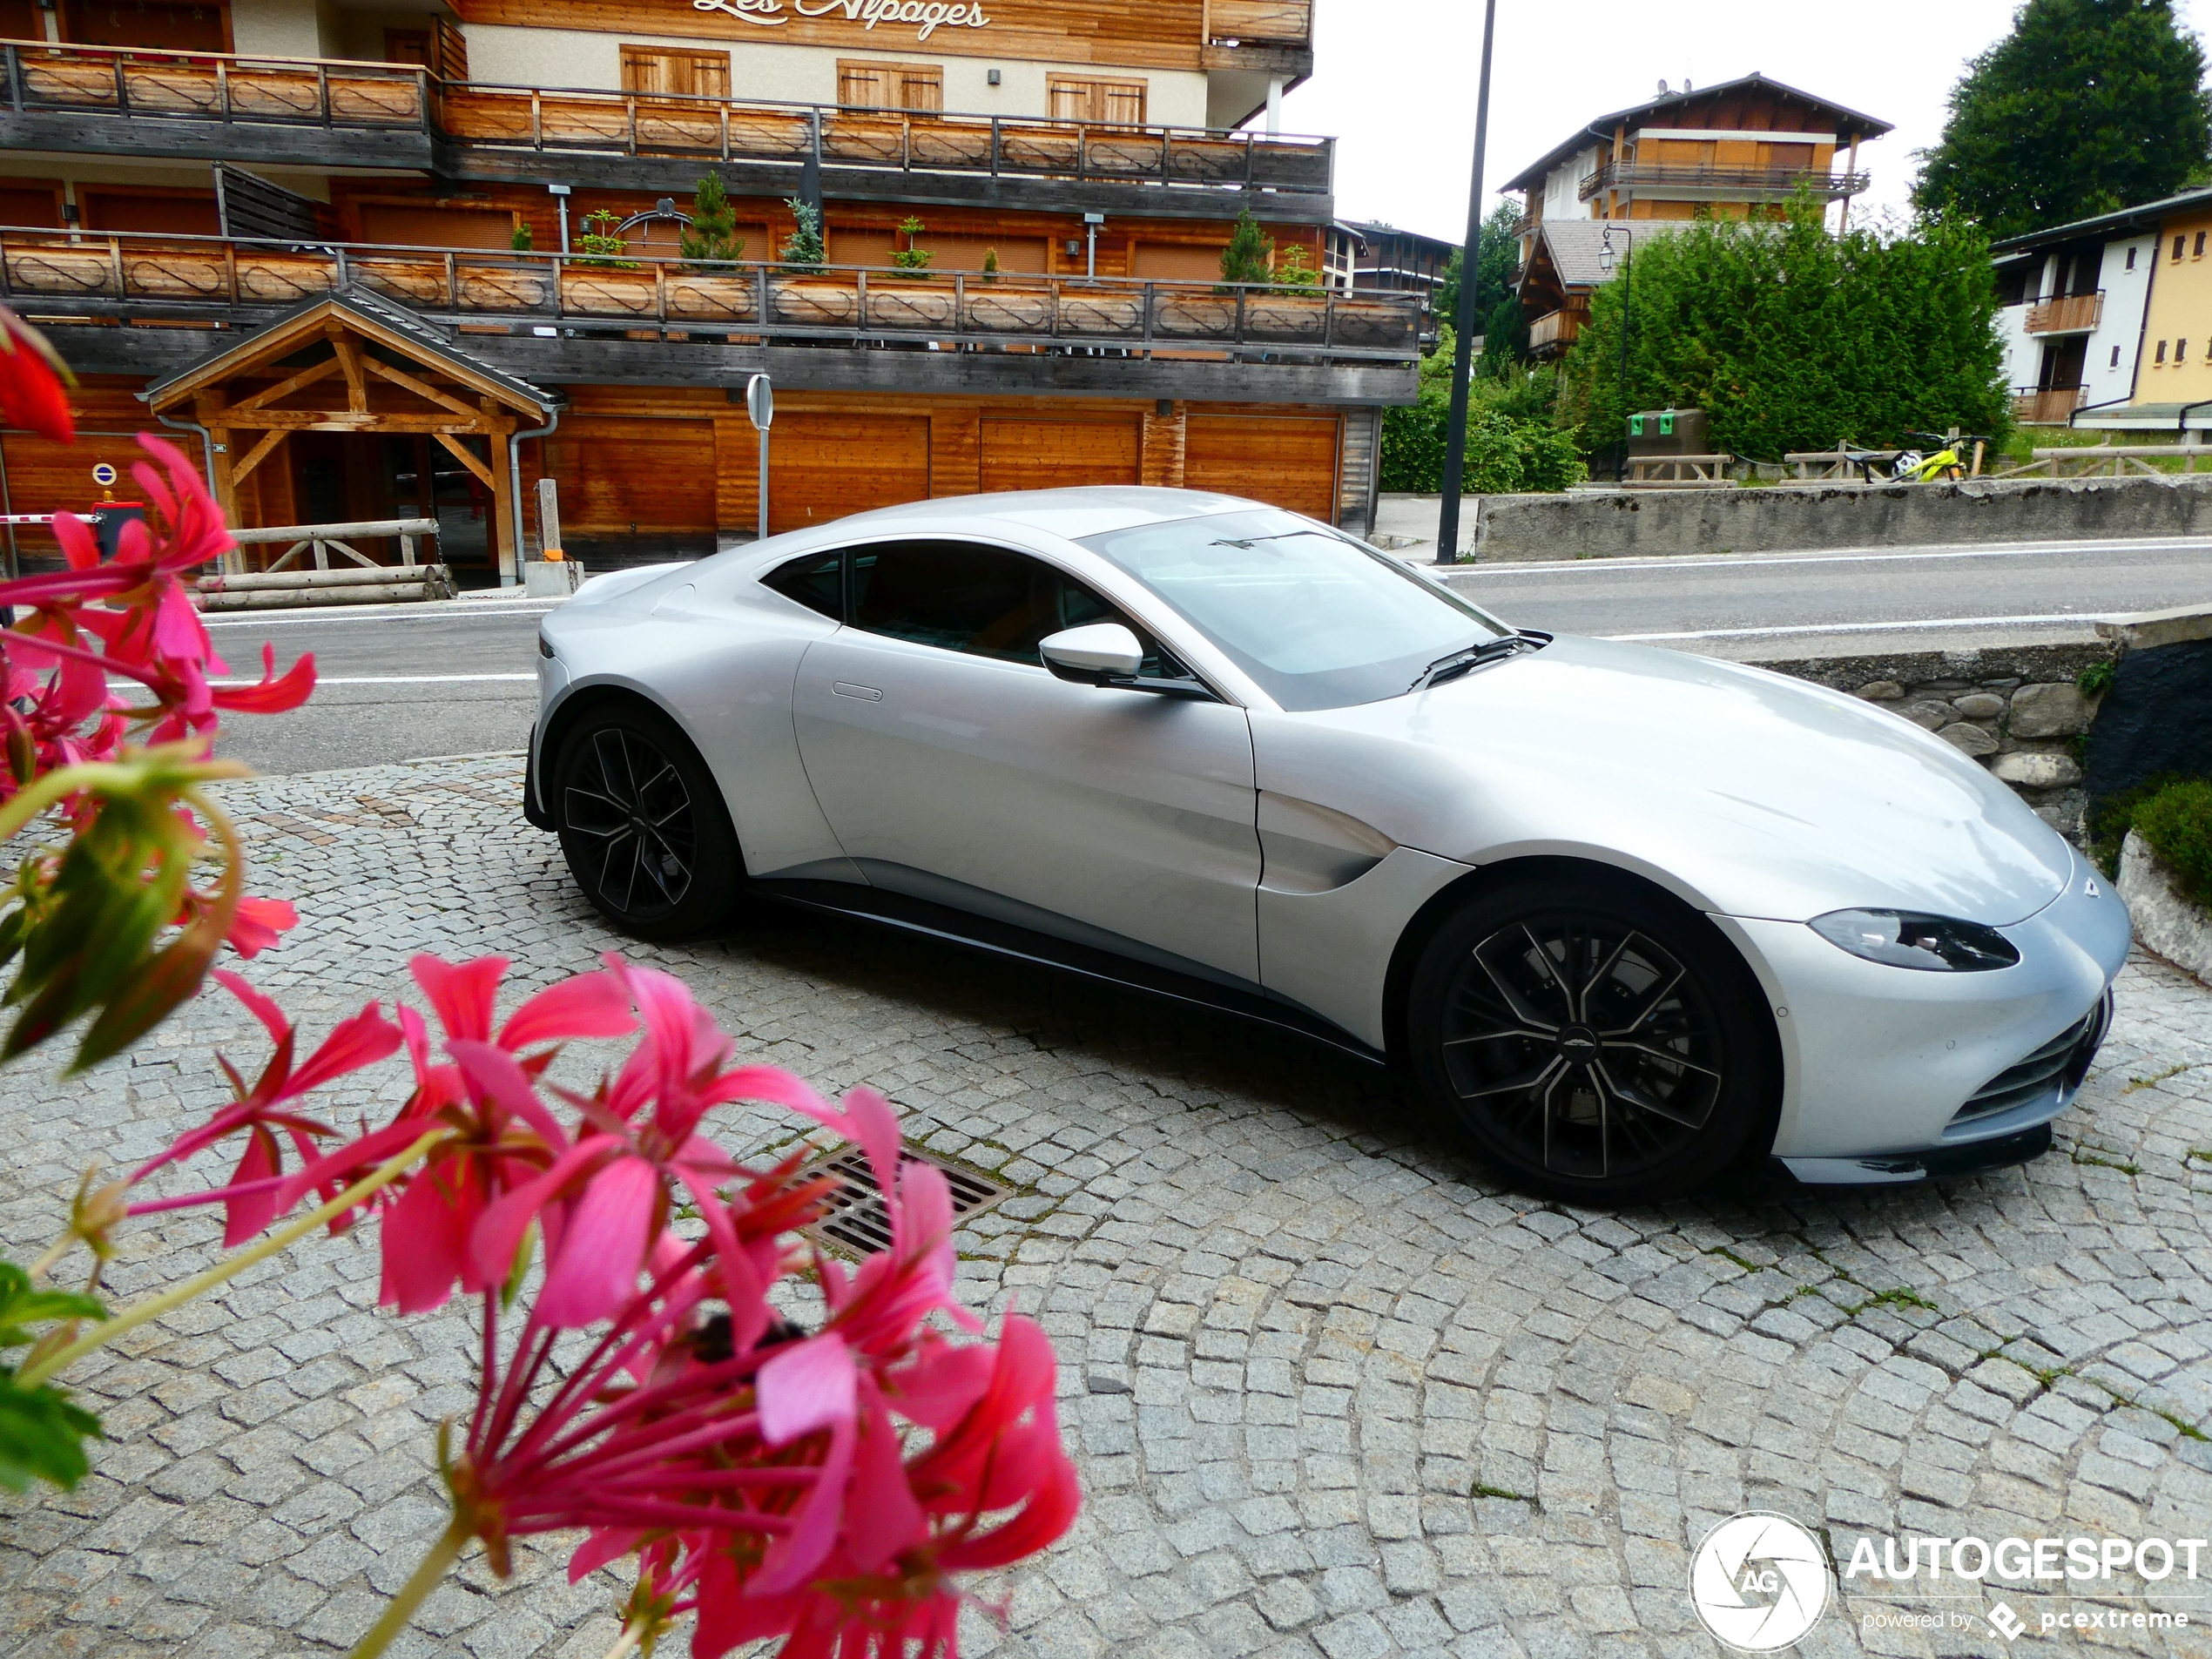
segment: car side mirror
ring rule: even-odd
[[[1118,623],[1099,623],[1066,630],[1044,638],[1039,646],[1042,664],[1059,679],[1096,685],[1115,680],[1135,678],[1143,664],[1143,645],[1130,629]]]

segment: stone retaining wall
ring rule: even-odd
[[[2169,478],[1974,480],[1954,484],[1831,485],[1709,490],[1578,490],[1560,494],[1482,496],[1470,550],[1477,560],[1536,560],[1794,550],[2193,536],[2212,533],[2212,475]]]
[[[2114,662],[2118,648],[2110,642],[1757,661],[1757,665],[1858,695],[1929,729],[1978,760],[2011,786],[2067,840],[2080,842],[2085,809],[2083,749],[2103,698],[2083,693],[2080,680],[2090,668]]]

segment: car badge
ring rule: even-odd
[[[2094,879],[2091,878],[2087,881],[2086,887],[2087,895],[2093,898],[2099,895],[2099,889]]]

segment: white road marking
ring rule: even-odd
[[[538,676],[533,673],[467,674],[374,677],[317,677],[317,688],[353,685],[392,685],[421,684],[488,683],[535,683]],[[219,688],[241,688],[261,685],[260,679],[232,678],[211,679],[210,685]],[[111,688],[126,690],[135,688],[138,683],[126,678],[111,678]]]
[[[256,613],[250,616],[202,617],[204,625],[210,629],[260,627],[330,623],[363,623],[443,619],[448,620],[545,616],[559,606],[532,608],[502,605],[498,609],[451,610],[410,607],[368,608],[370,614],[333,614],[327,610],[310,615]]]
[[[2053,615],[1929,619],[1924,620],[1810,624],[1683,631],[1599,635],[1592,637],[1623,642],[1642,642],[1785,636],[1815,636],[1939,629],[1992,629],[2086,623],[2094,620],[2088,614]]]

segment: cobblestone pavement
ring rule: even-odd
[[[2212,1189],[2212,992],[2148,959],[2129,966],[2104,1060],[2051,1157],[1952,1189],[1823,1197],[1757,1188],[1653,1211],[1581,1213],[1502,1190],[1379,1074],[1239,1024],[833,922],[772,916],[710,947],[635,953],[679,968],[750,1048],[826,1087],[881,1086],[930,1146],[1022,1189],[962,1231],[962,1275],[972,1302],[1040,1314],[1062,1356],[1066,1427],[1089,1492],[1078,1529],[1047,1559],[1000,1583],[1009,1627],[972,1619],[970,1652],[1043,1656],[1607,1656],[1715,1652],[1684,1593],[1689,1550],[1723,1516],[1758,1507],[1824,1528],[1839,1562],[1863,1536],[2204,1535],[2212,1529],[2212,1307],[2204,1204]],[[319,1239],[78,1369],[114,1435],[76,1494],[0,1501],[0,1654],[250,1659],[343,1649],[441,1521],[431,1427],[469,1399],[469,1340],[457,1316],[402,1322],[374,1311],[375,1265],[361,1244]],[[587,966],[611,940],[516,812],[518,763],[498,759],[360,769],[235,786],[264,891],[300,900],[305,924],[252,972],[315,1033],[367,997],[400,992],[409,953],[508,951],[533,985]],[[0,1079],[0,1244],[20,1257],[42,1246],[80,1167],[136,1161],[223,1096],[207,1042],[259,1062],[252,1028],[212,995],[136,1055],[64,1083],[21,1066]],[[566,1585],[558,1549],[530,1549],[503,1587],[476,1560],[430,1602],[404,1653],[597,1659],[615,1634],[605,1578]],[[2003,1596],[2029,1624],[2019,1652],[2207,1652],[2208,1586],[2175,1574],[2144,1598],[2132,1578],[2069,1604],[2063,1581]],[[1998,1598],[1972,1584],[1885,1586],[1858,1577],[1803,1650],[1941,1655],[2009,1651],[1980,1615]],[[212,1228],[192,1217],[134,1231],[111,1282],[121,1298],[172,1282],[209,1259]],[[2193,1615],[2188,1629],[2040,1633],[2044,1612],[2151,1607]],[[768,1116],[732,1113],[725,1136],[752,1151],[792,1132]],[[1869,1615],[1961,1612],[1958,1629],[1869,1625]]]

